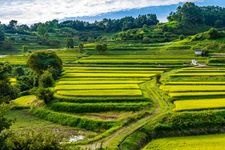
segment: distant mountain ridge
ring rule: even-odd
[[[183,4],[184,3],[179,3],[179,4],[160,6],[154,6],[141,8],[135,9],[131,9],[118,11],[114,12],[104,13],[99,15],[93,16],[74,17],[68,17],[61,20],[61,21],[72,20],[79,20],[91,22],[97,21],[101,20],[105,18],[118,19],[127,16],[131,16],[136,17],[139,15],[148,14],[153,13],[151,14],[156,14],[158,18],[161,22],[166,22],[167,20],[167,16],[171,13],[169,12],[175,11],[178,6]],[[225,7],[225,3],[224,0],[200,0],[196,2],[197,5],[202,6],[214,5],[216,6]]]

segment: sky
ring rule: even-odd
[[[68,17],[95,16],[104,13],[112,12],[136,8],[140,8],[152,6],[162,6],[167,5],[176,4],[189,1],[193,2],[198,0],[0,0],[0,21],[3,23],[7,23],[11,20],[18,20],[20,24],[30,24],[40,22],[44,22],[49,20],[58,19],[62,19]]]

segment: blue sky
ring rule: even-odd
[[[190,1],[195,2],[200,0],[0,0],[0,21],[3,23],[7,23],[11,20],[14,19],[19,21],[19,23],[23,23],[30,24],[38,22],[42,22],[54,19],[62,19],[68,17],[96,16],[100,14],[119,11],[124,10],[133,9],[137,9],[145,7],[156,6],[162,6],[181,3],[182,2]],[[216,0],[210,0],[213,1],[218,1]]]

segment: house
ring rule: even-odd
[[[195,55],[198,56],[203,56],[203,51],[199,49],[198,49],[196,50],[195,51]]]

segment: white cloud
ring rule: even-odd
[[[138,8],[150,6],[156,6],[163,5],[176,4],[180,2],[193,1],[197,0],[0,0],[0,22],[6,23],[13,19],[17,20],[21,23],[29,23],[27,24],[38,22],[43,22],[48,20],[57,19],[61,19],[67,17],[90,16],[96,15],[109,12],[121,10],[134,8]]]

